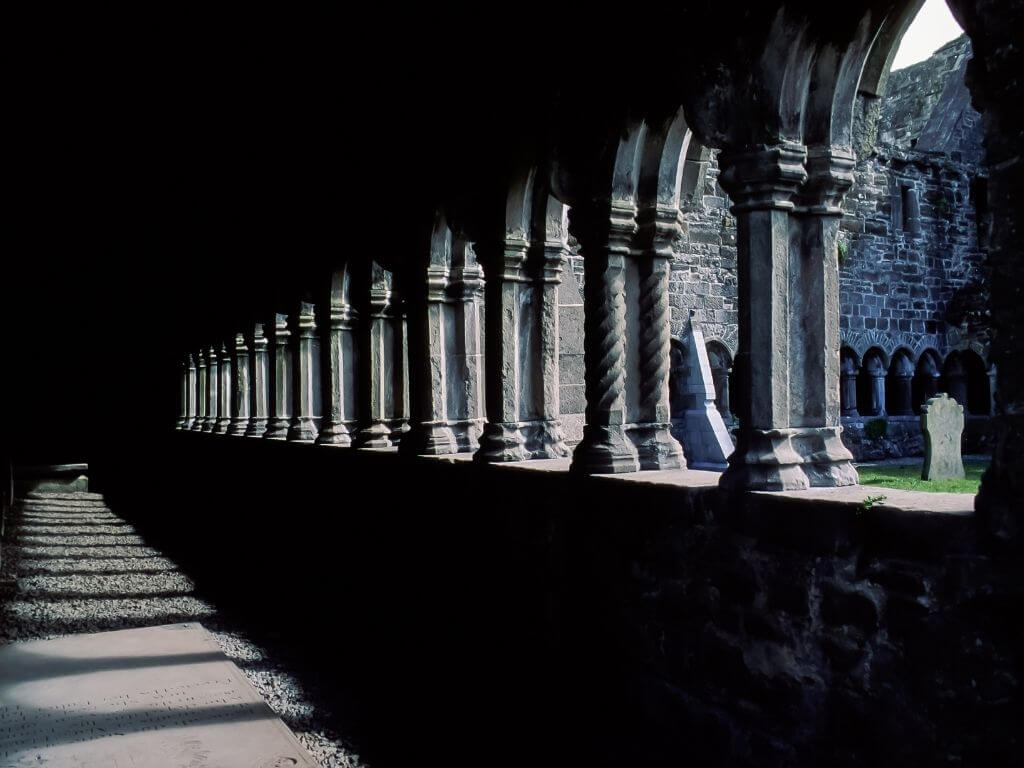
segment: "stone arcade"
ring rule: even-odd
[[[224,99],[254,106],[174,178],[147,244],[166,237],[175,286],[152,294],[152,317],[136,381],[102,397],[87,425],[118,423],[87,458],[109,498],[236,612],[292,644],[300,676],[328,692],[339,725],[376,765],[1012,765],[1019,762],[1024,600],[1024,393],[1021,123],[1024,2],[950,0],[974,54],[961,64],[984,137],[983,174],[918,147],[864,151],[896,46],[921,3],[913,0],[721,2],[616,8],[616,14],[506,14],[501,23],[465,30],[450,17],[402,37],[397,20],[347,27],[346,35],[372,37],[369,54],[332,37],[343,66],[296,66],[242,33],[236,50],[274,59],[245,89],[211,65],[187,85],[212,80],[194,105],[178,87],[151,116],[163,118],[185,103],[188,117],[145,143],[182,157]],[[992,460],[977,497],[861,487],[843,428],[885,419],[892,428],[944,391],[992,422]],[[924,243],[948,221],[959,256],[934,255]],[[112,330],[125,307],[111,289],[97,303]],[[892,295],[875,293],[870,264],[893,272]],[[965,289],[955,301],[935,283],[956,271]],[[90,371],[108,377],[117,364],[89,349]],[[893,143],[920,129],[918,117],[893,123]],[[970,264],[983,264],[984,293],[969,291]],[[55,363],[51,391],[73,390]],[[221,149],[237,141],[245,146],[222,168]],[[179,595],[161,596],[171,622]]]

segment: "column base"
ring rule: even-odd
[[[560,421],[556,419],[546,419],[528,423],[530,424],[525,430],[527,448],[531,459],[546,459],[565,458],[570,455],[570,451],[564,440]]]
[[[469,453],[474,452],[479,448],[481,435],[484,427],[484,421],[481,419],[469,419],[449,422],[449,426],[455,438],[458,453]]]
[[[636,448],[639,468],[645,470],[685,469],[687,464],[681,445],[671,434],[669,424],[636,424],[629,429],[629,437]]]
[[[841,441],[842,426],[829,426],[817,428],[798,428],[792,442],[795,449],[802,457],[804,471],[812,487],[835,487],[855,485],[859,482],[858,474],[852,463],[853,456]]]
[[[298,417],[293,420],[288,429],[287,436],[287,440],[291,442],[312,443],[316,440],[318,435],[315,420],[311,417]]]
[[[216,421],[212,432],[216,434],[227,434],[231,424],[231,419],[226,417],[220,418]]]
[[[244,434],[245,437],[256,438],[260,438],[264,437],[267,427],[267,420],[264,418],[252,418],[249,422],[248,426]]]
[[[346,447],[351,446],[353,441],[348,426],[342,422],[328,422],[324,429],[320,431],[315,441],[319,445],[339,447]]]
[[[403,438],[410,430],[409,422],[404,419],[392,419],[386,423],[390,431],[390,438],[392,445],[399,446]]]
[[[484,425],[482,436],[479,441],[479,448],[474,455],[474,461],[493,463],[521,461],[531,458],[526,448],[526,441],[519,422],[502,422],[498,423],[488,422]]]
[[[175,427],[176,430],[183,430],[187,429],[187,421],[183,418],[178,420]]]
[[[802,467],[803,459],[794,448],[792,439],[798,430],[792,429],[760,430],[756,429],[741,429],[736,449],[730,457],[728,467],[720,478],[719,487],[728,490],[764,490],[768,491],[805,490],[810,487],[810,482]]]
[[[201,431],[205,433],[213,433],[216,425],[216,420],[206,420],[203,424]]]
[[[235,436],[243,436],[246,434],[249,423],[248,417],[237,417],[232,420],[227,432],[228,435]]]
[[[199,432],[203,431],[203,419],[196,419],[190,428],[190,431]]]
[[[408,432],[402,437],[399,447],[401,453],[409,455],[442,455],[458,453],[458,445],[452,429],[445,423],[412,423]]]
[[[269,421],[264,436],[265,439],[276,440],[286,440],[290,426],[290,420],[287,418],[274,418]]]
[[[382,422],[376,422],[366,427],[357,430],[352,443],[353,446],[359,448],[388,448],[394,445],[390,436],[391,432],[387,425]]]
[[[574,451],[570,471],[585,474],[613,474],[635,472],[639,470],[639,463],[635,448],[627,438],[622,425],[602,426],[587,424],[584,428],[583,439]]]

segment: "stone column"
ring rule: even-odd
[[[638,301],[639,342],[638,346],[639,390],[635,424],[631,435],[636,446],[640,470],[655,470],[685,468],[686,462],[681,445],[671,434],[671,418],[669,396],[670,343],[671,339],[669,292],[670,263],[673,256],[673,241],[680,231],[678,207],[658,204],[656,208],[644,210],[639,219],[639,240],[646,244],[638,261],[639,286]],[[717,422],[722,418],[716,412]]]
[[[520,418],[520,400],[523,395],[521,378],[522,362],[520,355],[522,295],[529,290],[525,268],[529,247],[525,232],[520,232],[515,236],[505,238],[503,246],[494,249],[496,253],[488,252],[486,242],[479,245],[478,249],[487,269],[485,312],[486,316],[486,352],[489,365],[485,380],[487,419],[475,459],[484,462],[520,461],[530,458]]]
[[[889,393],[890,408],[888,408],[890,415],[899,416],[913,415],[913,406],[912,383],[914,369],[912,361],[905,355],[900,354],[896,359],[892,372],[892,387]]]
[[[187,354],[185,363],[187,370],[187,415],[186,422],[182,429],[190,430],[194,427],[197,416],[197,375],[194,358],[191,354]]]
[[[265,435],[265,439],[282,440],[287,439],[291,418],[292,399],[291,360],[289,341],[291,335],[288,325],[288,315],[279,313],[275,315],[271,339],[273,358],[273,393],[272,410]]]
[[[636,449],[626,436],[625,365],[626,312],[625,299],[625,269],[636,227],[635,208],[632,204],[615,201],[602,212],[575,207],[570,213],[572,227],[581,243],[584,259],[584,310],[585,314],[584,357],[586,392],[586,421],[583,438],[574,451],[571,467],[572,471],[584,473],[617,473],[638,471],[639,467]]]
[[[314,397],[315,365],[314,361],[316,333],[317,329],[314,304],[302,301],[299,312],[295,316],[293,377],[294,381],[294,392],[293,401],[294,415],[291,421],[287,436],[288,441],[306,443],[315,441],[317,437],[317,417]]]
[[[388,311],[388,325],[391,341],[391,368],[389,372],[390,390],[391,394],[386,412],[388,416],[389,438],[393,445],[399,445],[405,434],[410,430],[409,421],[410,416],[409,363],[409,336],[407,320],[407,303],[395,289],[391,295]]]
[[[212,345],[206,352],[207,368],[206,420],[203,425],[203,432],[212,433],[216,426],[219,415],[219,362],[216,348]]]
[[[852,462],[853,456],[843,443],[839,401],[840,361],[838,239],[843,199],[853,184],[855,160],[852,152],[830,147],[811,147],[807,159],[808,180],[797,201],[798,205],[790,222],[790,383],[790,426],[798,429],[792,443],[803,460],[802,468],[812,487],[857,485],[858,477]]]
[[[857,408],[857,378],[859,369],[853,358],[848,356],[841,359],[840,386],[841,416],[855,418],[859,416]]]
[[[359,425],[354,441],[355,447],[382,448],[391,447],[389,420],[389,401],[393,400],[392,381],[387,368],[394,365],[394,337],[389,311],[391,298],[392,275],[374,262],[369,266],[369,273],[359,288],[364,292],[362,300],[363,313],[365,318],[359,329],[360,368],[358,373]]]
[[[189,362],[187,358],[181,362],[179,373],[179,387],[180,391],[179,414],[175,428],[179,430],[187,429],[189,402]]]
[[[317,439],[317,444],[342,447],[352,445],[351,431],[355,429],[356,381],[356,370],[354,329],[357,315],[350,302],[350,273],[346,270],[333,275],[329,309],[328,348],[328,404],[325,421]]]
[[[803,459],[792,443],[798,430],[791,428],[790,231],[790,215],[794,208],[793,197],[807,176],[803,165],[806,150],[800,145],[787,144],[744,154],[721,153],[721,183],[734,202],[732,210],[737,220],[738,294],[739,301],[737,369],[745,372],[738,382],[743,388],[737,444],[719,484],[726,488],[772,490],[803,489],[811,483],[802,468]]]
[[[869,377],[869,389],[870,401],[868,413],[863,414],[869,416],[886,416],[886,379],[887,371],[881,359],[877,357],[870,357],[866,362],[864,367]]]
[[[423,267],[422,262],[412,265],[403,276],[402,288],[409,300],[408,329],[410,412],[410,431],[402,439],[400,451],[410,454],[440,455],[456,453],[458,449],[456,438],[448,423],[447,402],[446,295],[449,272],[443,257]],[[450,241],[434,243],[433,248],[450,252]]]
[[[449,299],[452,304],[454,350],[447,357],[450,369],[447,379],[449,425],[455,437],[458,452],[472,452],[477,449],[484,422],[483,395],[484,381],[482,337],[484,276],[471,245],[461,240],[455,245],[459,252],[453,258],[453,267],[449,284]]]
[[[249,426],[251,393],[250,388],[250,370],[249,353],[244,334],[237,333],[234,340],[234,365],[233,398],[234,409],[228,434],[235,436],[244,436]]]
[[[201,350],[195,357],[197,370],[196,387],[197,396],[196,399],[196,417],[192,427],[192,431],[202,432],[204,429],[207,417],[207,367],[206,358]]]
[[[219,411],[217,420],[212,431],[218,434],[227,434],[231,422],[233,405],[232,400],[232,392],[234,385],[233,367],[230,353],[226,345],[222,343],[218,354],[219,362],[219,371],[218,376],[219,382],[218,393]]]
[[[267,349],[268,342],[265,336],[262,323],[255,323],[251,338],[252,358],[251,364],[252,368],[250,406],[251,413],[248,425],[245,432],[246,437],[262,438],[267,430],[269,407],[269,371]]]
[[[542,250],[542,260],[536,284],[539,317],[537,358],[535,362],[539,379],[537,396],[539,412],[533,434],[529,436],[527,444],[533,459],[565,458],[570,454],[565,443],[560,421],[560,329],[559,292],[567,250],[567,226],[566,209],[559,202],[560,223],[557,234],[546,232]]]
[[[488,367],[485,378],[488,418],[475,459],[487,462],[517,461],[533,458],[552,458],[568,456],[559,421],[559,324],[558,293],[565,256],[566,224],[563,205],[549,205],[543,226],[535,225],[531,244],[525,219],[506,234],[503,243],[488,253],[484,242],[477,247],[486,270],[486,356]]]

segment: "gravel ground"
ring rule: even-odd
[[[319,709],[304,692],[301,684],[264,649],[247,639],[243,628],[230,625],[211,604],[194,595],[194,582],[159,552],[148,546],[130,525],[107,508],[99,494],[77,493],[73,494],[32,494],[15,505],[9,520],[0,579],[17,579],[17,590],[0,598],[0,644],[30,639],[48,639],[66,635],[189,621],[200,622],[216,639],[222,650],[242,671],[323,768],[352,768],[365,765],[327,725],[329,714]]]

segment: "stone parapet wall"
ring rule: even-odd
[[[724,495],[697,472],[688,488],[659,473],[624,478],[575,476],[549,467],[481,466],[476,462],[402,457],[391,451],[322,450],[312,446],[179,433],[162,472],[191,480],[152,495],[151,474],[133,473],[139,498],[146,532],[173,540],[207,571],[222,568],[240,596],[265,613],[285,599],[304,637],[316,637],[343,617],[345,632],[333,632],[319,674],[340,681],[352,710],[409,735],[405,744],[435,743],[438,730],[458,722],[463,735],[446,745],[446,759],[499,744],[508,764],[669,765],[1003,765],[1019,731],[1019,677],[1024,646],[1024,578],[1017,558],[1000,559],[979,536],[968,500],[952,509],[935,493],[916,509],[906,503],[909,494],[881,489],[828,489],[888,498],[874,502],[828,499],[828,492]],[[302,568],[271,568],[252,552],[301,562]],[[329,607],[306,593],[311,582],[333,595]],[[386,488],[386,504],[352,504]],[[225,475],[261,478],[250,484],[224,484]],[[240,528],[232,509],[245,509],[247,525]]]
[[[921,429],[919,416],[887,416],[883,417],[870,417],[842,418],[843,429],[842,438],[844,444],[852,453],[856,461],[873,461],[890,458],[917,457],[924,455],[924,438]],[[961,454],[983,454],[991,452],[994,438],[991,417],[967,415],[961,442]]]

